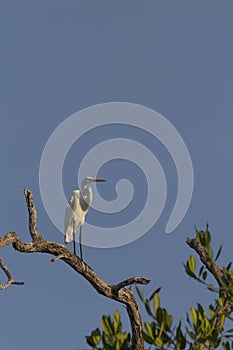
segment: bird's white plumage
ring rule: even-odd
[[[67,205],[65,215],[64,225],[65,239],[65,243],[70,243],[73,239],[73,233],[77,231],[80,226],[84,224],[85,218],[87,211],[83,211],[80,204],[80,190],[74,190],[68,204]]]
[[[65,243],[70,243],[73,239],[74,245],[74,254],[76,254],[75,243],[75,234],[79,227],[80,229],[80,233],[79,240],[81,261],[82,259],[82,248],[81,239],[82,227],[84,223],[87,212],[92,202],[92,192],[91,188],[87,185],[93,182],[103,182],[107,180],[93,178],[91,177],[87,177],[82,180],[80,190],[73,191],[72,195],[67,205],[65,213],[64,226],[65,239]]]

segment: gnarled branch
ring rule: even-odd
[[[24,193],[26,201],[29,214],[29,231],[33,241],[37,240],[40,236],[37,229],[37,214],[33,199],[32,193],[30,190],[26,189],[24,189]]]
[[[150,283],[150,280],[143,278],[137,277],[133,277],[128,279],[127,279],[115,285],[114,286],[114,292],[117,293],[120,289],[124,288],[129,285],[138,284],[146,284]]]
[[[22,242],[15,232],[10,232],[0,238],[0,249],[7,245],[12,244],[17,251],[25,253],[34,253],[38,252],[51,254],[55,257],[49,261],[54,262],[59,259],[63,261],[80,274],[95,288],[97,292],[108,298],[118,301],[126,306],[131,325],[132,333],[132,345],[133,349],[143,350],[145,349],[142,331],[142,321],[140,312],[132,291],[130,288],[123,288],[129,285],[138,283],[141,284],[148,284],[150,281],[144,278],[136,277],[130,278],[115,285],[106,283],[84,262],[77,256],[72,253],[68,248],[61,244],[49,241],[39,234],[37,230],[37,215],[31,190],[25,189],[24,192],[29,214],[29,230],[32,240],[31,244]],[[15,283],[12,276],[10,275],[13,279],[9,278],[10,284]]]
[[[15,281],[12,275],[9,271],[3,260],[1,256],[0,257],[0,267],[4,272],[8,279],[7,283],[4,284],[0,283],[0,290],[6,289],[7,288],[12,284],[19,285],[23,285],[24,283],[25,282],[21,282]]]

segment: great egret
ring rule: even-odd
[[[105,182],[106,180],[89,177],[87,177],[82,180],[80,190],[74,190],[66,208],[64,224],[65,240],[65,244],[69,244],[73,239],[74,253],[76,256],[75,234],[80,226],[79,246],[80,244],[80,257],[82,261],[82,255],[82,227],[84,223],[87,212],[92,202],[92,189],[89,187],[87,185],[93,182]]]

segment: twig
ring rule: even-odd
[[[19,285],[23,285],[24,283],[25,282],[21,282],[15,281],[12,275],[9,271],[3,260],[1,256],[0,257],[0,267],[4,272],[8,279],[8,282],[5,284],[0,283],[0,290],[6,289],[7,288],[12,284]]]
[[[26,189],[23,190],[25,197],[29,214],[29,231],[33,241],[37,240],[40,236],[37,229],[37,214],[33,199],[32,193],[30,190]]]
[[[143,278],[137,277],[134,277],[127,279],[115,285],[114,286],[114,292],[117,293],[120,289],[124,288],[129,285],[138,284],[142,284],[144,285],[150,283],[150,280]]]
[[[49,260],[51,261],[49,261],[50,263],[55,262],[65,257],[65,256],[61,254],[62,255],[59,255]]]

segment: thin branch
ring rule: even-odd
[[[29,214],[29,231],[33,241],[37,240],[40,236],[37,229],[37,214],[33,199],[32,193],[30,190],[26,189],[23,190],[25,197]]]
[[[205,247],[204,248],[197,237],[193,239],[188,238],[187,237],[186,242],[190,247],[190,248],[194,249],[196,252],[200,257],[200,259],[205,266],[209,271],[215,278],[220,288],[222,285],[223,280],[224,282],[224,276],[223,271],[218,264],[211,260],[209,256]]]
[[[25,283],[23,282],[19,282],[15,281],[12,275],[9,271],[3,260],[1,256],[0,257],[0,267],[4,272],[8,279],[8,282],[4,284],[0,283],[0,290],[6,289],[7,288],[12,284],[18,285],[22,285]]]
[[[29,228],[32,239],[32,243],[26,243],[22,242],[15,232],[10,232],[0,238],[0,249],[7,245],[12,244],[17,251],[25,253],[34,253],[38,252],[51,254],[55,257],[50,260],[53,262],[60,259],[70,266],[74,270],[85,278],[96,290],[100,294],[108,298],[118,301],[126,306],[131,325],[132,333],[132,348],[138,350],[143,350],[145,349],[144,345],[142,321],[138,305],[131,289],[121,289],[127,286],[135,283],[144,284],[148,284],[150,281],[144,278],[136,277],[130,278],[115,285],[106,283],[84,262],[77,256],[72,253],[68,248],[61,244],[45,240],[42,236],[40,236],[37,230],[37,217],[32,195],[31,191],[26,189],[24,192],[29,214]]]
[[[138,284],[142,284],[144,285],[150,283],[150,280],[143,278],[137,277],[134,277],[127,279],[121,282],[114,286],[114,290],[116,294],[120,289],[124,288],[129,285]]]
[[[61,254],[62,255],[59,255],[51,259],[50,259],[49,263],[50,261],[50,263],[55,262],[59,260],[65,256]]]

